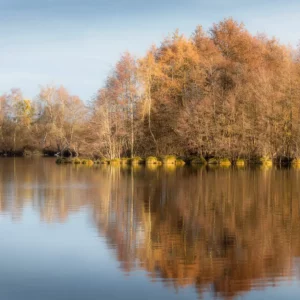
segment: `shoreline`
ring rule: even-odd
[[[156,156],[150,156],[144,157],[136,156],[132,158],[125,157],[108,159],[103,157],[94,157],[82,155],[83,156],[58,156],[56,151],[46,151],[46,152],[38,150],[28,151],[17,151],[15,152],[11,151],[4,153],[0,151],[0,157],[5,158],[14,158],[12,157],[27,158],[49,157],[56,158],[56,164],[72,164],[95,165],[153,165],[151,166],[168,165],[180,166],[187,165],[202,165],[226,167],[235,166],[239,167],[260,165],[263,166],[270,166],[274,165],[283,167],[286,166],[300,166],[300,158],[278,157],[273,159],[268,156],[255,156],[244,158],[242,157],[230,158],[219,156],[193,156],[195,155],[187,156],[168,155]]]

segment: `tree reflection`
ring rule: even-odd
[[[50,161],[43,159],[39,161],[31,160],[15,161],[11,163],[0,162],[0,211],[11,215],[15,218],[20,218],[25,207],[29,205],[39,212],[42,222],[66,222],[69,215],[84,209],[91,211],[91,217],[101,236],[105,236],[110,247],[115,250],[121,268],[127,273],[140,268],[146,271],[152,277],[175,287],[195,286],[200,295],[208,289],[213,290],[217,296],[225,298],[235,296],[250,290],[276,284],[284,279],[289,280],[296,275],[295,270],[299,267],[295,258],[300,256],[300,240],[299,236],[300,222],[300,189],[299,184],[300,170],[294,169],[271,170],[243,169],[178,168],[170,172],[161,167],[156,169],[102,166],[93,168],[78,166],[56,166]]]

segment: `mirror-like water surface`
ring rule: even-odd
[[[300,267],[300,169],[224,169],[196,168],[184,167],[180,168],[114,167],[57,166],[52,159],[17,159],[7,158],[0,161],[0,298],[12,300],[37,299],[157,299],[233,299],[298,299],[300,294],[299,273]]]

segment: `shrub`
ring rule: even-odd
[[[227,158],[222,158],[222,160],[221,158],[219,162],[220,166],[222,166],[227,167],[231,165],[231,163],[229,159]]]
[[[211,158],[208,160],[208,164],[214,165],[218,164],[218,160],[215,158]]]
[[[162,158],[162,163],[165,164],[174,164],[175,166],[177,158],[177,157],[173,155],[167,155],[163,157]]]
[[[121,158],[120,163],[124,165],[125,164],[129,164],[130,162],[130,158],[126,158],[128,157],[124,158]]]
[[[177,159],[176,162],[176,166],[181,166],[185,165],[185,161],[182,159]]]
[[[26,157],[30,157],[34,156],[37,157],[43,156],[43,153],[41,151],[37,150],[33,150],[33,151],[26,149],[23,152],[23,156]]]
[[[101,163],[99,164],[108,164],[109,162],[110,161],[104,158],[101,158],[99,162]]]
[[[237,159],[235,163],[237,165],[235,166],[242,167],[245,165],[245,160],[241,159]]]
[[[260,158],[260,163],[265,166],[272,166],[273,162],[272,163],[272,158],[271,160],[268,156],[264,156]]]
[[[157,164],[159,162],[158,158],[153,156],[150,156],[146,158],[146,164]]]
[[[27,157],[31,157],[32,155],[32,151],[25,149],[23,152],[23,156]]]
[[[115,165],[121,164],[120,163],[120,159],[119,158],[115,158],[110,160],[110,164]]]
[[[207,164],[207,162],[204,157],[195,157],[197,158],[193,158],[190,162],[190,164],[195,165],[203,165]]]
[[[34,150],[32,153],[32,156],[38,157],[43,156],[43,152],[42,152],[38,150]]]
[[[92,166],[94,164],[93,160],[89,159],[83,159],[82,158],[81,163],[88,166]]]
[[[81,160],[77,157],[76,157],[72,159],[72,162],[75,164],[81,164]]]
[[[133,157],[131,160],[131,164],[134,165],[142,164],[144,162],[142,158],[140,157]]]
[[[94,164],[93,160],[89,159],[87,161],[87,165],[90,166],[94,165]]]

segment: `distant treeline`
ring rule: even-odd
[[[0,149],[3,154],[19,154],[29,150],[38,150],[50,153],[61,153],[68,151],[75,155],[112,158],[172,154],[179,156],[196,155],[206,157],[228,158],[232,160],[265,156],[275,159],[300,158],[300,52],[281,44],[274,38],[270,39],[263,35],[252,35],[240,24],[231,19],[226,19],[211,28],[208,32],[204,32],[201,26],[197,27],[191,37],[187,38],[177,32],[163,41],[159,47],[152,46],[143,58],[137,59],[127,53],[122,56],[107,78],[106,83],[89,103],[85,103],[75,96],[71,96],[65,88],[49,86],[42,87],[38,96],[32,100],[24,99],[20,90],[16,89],[1,97],[0,130]]]

